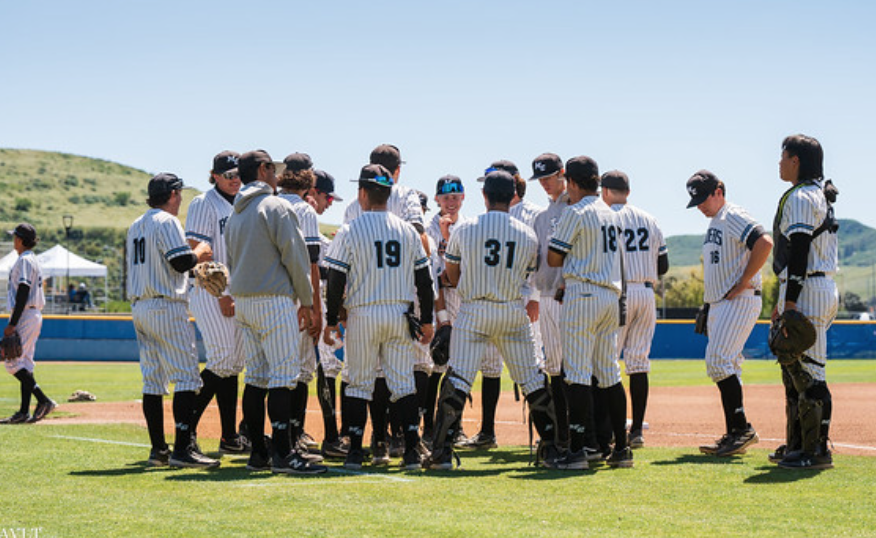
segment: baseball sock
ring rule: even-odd
[[[372,434],[375,442],[386,442],[387,418],[387,411],[390,394],[385,378],[377,378],[375,381],[375,386],[370,404],[370,408],[372,425]]]
[[[823,412],[821,430],[821,438],[825,443],[829,438],[829,432],[832,415],[832,395],[825,381],[824,384],[824,389],[826,393],[825,397],[822,399],[823,407]]]
[[[596,449],[595,436],[587,434],[592,427],[592,410],[593,404],[591,386],[574,383],[567,385],[565,390],[568,406],[570,451],[576,452],[589,445]]]
[[[344,411],[346,413],[348,422],[348,432],[350,439],[350,451],[362,450],[363,439],[365,424],[367,420],[368,410],[368,405],[365,399],[351,397],[347,397],[346,407]]]
[[[558,431],[557,433],[558,441],[562,446],[569,441],[569,414],[566,397],[566,386],[564,374],[550,377],[550,386],[557,417],[557,425]]]
[[[46,403],[49,399],[43,392],[36,381],[33,372],[23,369],[18,371],[24,371],[29,376],[33,383],[31,389],[32,394],[37,398],[38,403]]]
[[[194,413],[193,426],[196,428],[204,411],[212,399],[217,393],[218,386],[221,378],[211,371],[205,368],[200,375],[203,385],[197,394],[194,406]]]
[[[433,431],[434,429],[436,404],[442,376],[441,372],[434,372],[429,377],[429,382],[426,399],[426,411],[424,417],[424,431]]]
[[[611,424],[615,439],[615,450],[619,450],[627,447],[626,421],[627,413],[627,404],[626,395],[622,383],[620,382],[605,389],[598,389],[604,391],[606,399],[608,403],[608,408]]]
[[[265,409],[265,399],[269,390],[254,386],[246,383],[244,390],[242,402],[242,406],[243,414],[252,447],[252,451],[261,454],[265,454],[267,450],[264,437]]]
[[[319,403],[321,408],[324,426],[324,441],[332,442],[336,442],[338,438],[338,430],[336,421],[335,404],[335,378],[326,377],[321,364],[317,368],[317,390]]]
[[[494,378],[482,377],[482,421],[481,432],[490,435],[495,435],[495,417],[501,390],[501,378]]]
[[[629,386],[632,411],[632,420],[630,432],[643,430],[644,417],[647,404],[649,389],[649,379],[647,373],[638,373],[629,375]]]
[[[388,414],[391,436],[395,438],[403,437],[404,428],[402,424],[402,417],[404,413],[400,406],[400,400],[395,402],[389,401]],[[413,406],[416,410],[416,397],[414,396]]]
[[[293,390],[291,388],[290,411],[290,437],[293,444],[299,440],[304,430],[304,421],[306,413],[307,402],[309,389],[307,384],[302,382],[298,382]]]
[[[292,415],[297,413],[297,409],[292,410],[292,390],[286,387],[270,388],[268,391],[267,403],[268,415],[271,421],[272,429],[272,444],[274,455],[284,458],[289,456],[291,449],[291,440],[289,431],[290,419]]]
[[[418,414],[422,418],[424,430],[426,430],[427,403],[429,386],[429,374],[422,371],[415,371],[414,374],[415,379],[416,395]]]
[[[722,403],[725,416],[725,421],[728,434],[735,429],[742,430],[747,427],[747,421],[744,410],[742,388],[739,379],[736,375],[731,375],[717,383],[721,396]]]
[[[347,417],[347,401],[346,388],[349,384],[342,379],[341,384],[340,399],[341,421],[341,425],[339,433],[340,436],[349,436],[349,429]]]
[[[598,381],[595,376],[591,378],[592,385],[593,409],[593,426],[598,448],[607,451],[611,445],[611,439],[613,435],[609,411],[609,403],[607,399],[607,394],[599,385]]]
[[[403,424],[403,429],[405,448],[407,450],[415,449],[420,440],[419,431],[419,414],[416,402],[416,395],[412,394],[399,399],[395,404],[398,410],[401,415],[400,419]]]
[[[238,375],[232,375],[224,378],[220,378],[216,394],[217,405],[219,409],[222,434],[222,438],[229,441],[236,437],[236,418],[238,390]]]
[[[164,431],[163,400],[163,395],[143,394],[142,403],[143,414],[146,421],[151,444],[153,449],[162,450],[167,447]]]
[[[176,434],[174,448],[174,452],[180,452],[187,449],[191,444],[192,426],[194,415],[193,409],[195,404],[196,396],[195,391],[175,391],[173,397],[173,412]]]
[[[13,375],[19,380],[20,386],[20,393],[21,403],[19,411],[28,415],[30,406],[32,393],[35,386],[35,381],[31,373],[27,369],[21,368]]]

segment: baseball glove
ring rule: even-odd
[[[801,358],[804,352],[814,345],[817,337],[815,328],[811,321],[803,314],[796,310],[787,310],[771,324],[768,343],[771,350],[776,356],[780,364],[785,365],[792,364]]]
[[[433,363],[437,366],[442,366],[448,363],[449,359],[449,349],[452,332],[452,325],[444,325],[438,328],[432,341],[430,347],[431,355]]]
[[[405,316],[407,320],[409,332],[412,339],[416,341],[419,341],[423,334],[420,321],[418,317],[414,314],[413,308],[411,308],[405,312]]]
[[[709,303],[704,303],[696,313],[694,331],[698,334],[708,335],[708,329],[707,325],[710,305]]]
[[[0,351],[2,351],[3,357],[5,360],[10,361],[14,360],[20,357],[22,353],[22,343],[19,335],[17,331],[8,336],[4,336],[0,342]]]
[[[221,297],[227,286],[229,275],[228,268],[220,262],[212,261],[198,263],[194,268],[194,275],[198,283],[198,285],[217,298]]]

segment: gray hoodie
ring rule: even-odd
[[[264,182],[257,181],[246,185],[241,189],[234,203],[234,211],[227,222],[225,233],[228,264],[231,274],[231,294],[238,297],[271,295],[290,296],[304,306],[312,306],[312,289],[310,281],[310,259],[294,210],[289,202],[275,195],[272,188]]]

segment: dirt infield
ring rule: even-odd
[[[645,433],[647,446],[663,446],[693,447],[721,436],[723,420],[718,390],[712,386],[699,387],[652,387],[646,418],[649,427]],[[845,384],[831,386],[834,410],[831,434],[836,454],[876,456],[876,424],[872,419],[876,406],[873,384]],[[782,386],[764,385],[749,385],[744,388],[746,413],[761,437],[760,447],[773,448],[784,441],[784,407]],[[58,408],[74,416],[49,416],[47,423],[135,423],[146,427],[139,402],[95,402],[91,403],[64,403]],[[514,401],[513,392],[502,392],[497,417],[497,435],[500,445],[527,445],[529,428],[524,424],[521,404]],[[322,440],[322,421],[317,400],[311,395],[308,406],[306,429],[316,440]],[[217,409],[214,402],[207,410],[199,428],[199,438],[217,438],[219,434]],[[480,394],[474,394],[473,406],[466,407],[463,423],[464,430],[470,435],[476,433],[480,422]],[[168,433],[172,436],[171,398],[165,398],[165,411]],[[147,442],[146,432],[142,441]]]

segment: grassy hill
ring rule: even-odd
[[[845,267],[870,267],[876,263],[876,230],[851,219],[840,219],[839,248],[840,266]],[[671,264],[681,266],[688,266],[700,264],[701,251],[703,236],[699,235],[680,235],[666,238]]]
[[[5,202],[0,208],[0,225],[8,227],[23,221],[31,222],[41,234],[52,230],[64,232],[62,215],[73,215],[75,228],[105,227],[125,229],[132,221],[146,210],[147,187],[150,175],[144,171],[108,161],[61,153],[30,150],[0,149],[0,194]],[[199,193],[187,189],[183,194],[186,202]],[[183,203],[183,210],[189,204]]]

